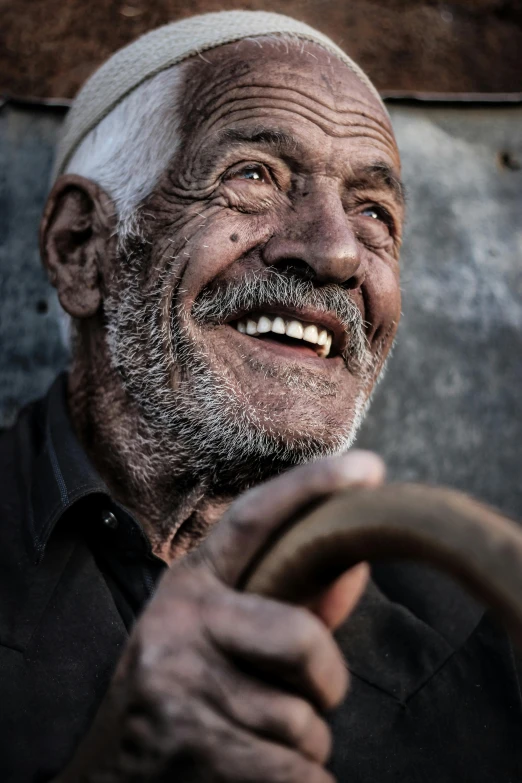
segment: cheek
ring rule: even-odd
[[[397,328],[401,312],[401,296],[398,262],[392,261],[388,264],[382,260],[374,258],[371,262],[371,270],[363,286],[365,292],[366,306],[365,316],[370,325],[368,338],[372,343],[386,335],[390,346]]]
[[[268,216],[246,216],[231,212],[211,220],[207,228],[201,228],[197,235],[186,243],[182,253],[189,253],[181,282],[184,303],[191,304],[204,287],[221,277],[232,280],[234,276],[232,269],[237,262],[257,247],[266,243],[275,229]],[[237,274],[243,275],[245,270],[238,267]]]
[[[393,251],[393,240],[387,227],[381,221],[357,215],[350,221],[355,234],[366,247],[392,255]]]

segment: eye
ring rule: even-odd
[[[258,164],[248,164],[229,173],[226,179],[238,179],[245,180],[257,183],[264,183],[269,184],[273,181],[265,166]]]
[[[378,205],[372,205],[362,210],[361,214],[374,220],[378,220],[387,226],[390,231],[392,231],[394,226],[394,222],[392,217],[388,210]]]

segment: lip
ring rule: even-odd
[[[348,335],[340,321],[331,313],[327,313],[310,308],[294,308],[286,306],[268,305],[262,309],[246,310],[238,311],[230,315],[223,324],[228,325],[246,316],[267,315],[280,316],[284,318],[294,318],[303,322],[314,324],[328,330],[332,335],[332,348],[333,358],[343,353],[346,347],[348,339]],[[294,350],[291,346],[289,350]]]

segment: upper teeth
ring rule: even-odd
[[[279,316],[262,315],[258,317],[250,317],[238,321],[236,327],[240,333],[253,336],[270,332],[278,334],[285,334],[290,337],[303,340],[320,346],[317,351],[318,357],[325,358],[329,355],[332,343],[332,336],[323,327],[312,324],[307,324],[295,319],[284,319]]]

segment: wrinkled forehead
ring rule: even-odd
[[[250,39],[218,47],[206,53],[204,59],[194,58],[185,65],[186,75],[180,106],[184,122],[180,125],[192,133],[198,128],[209,134],[219,126],[240,124],[262,113],[265,121],[286,115],[316,124],[331,136],[344,137],[350,127],[356,133],[359,126],[368,134],[374,128],[381,145],[386,147],[395,165],[400,166],[399,154],[388,114],[371,90],[346,64],[319,45],[308,41],[280,39],[274,36]]]

